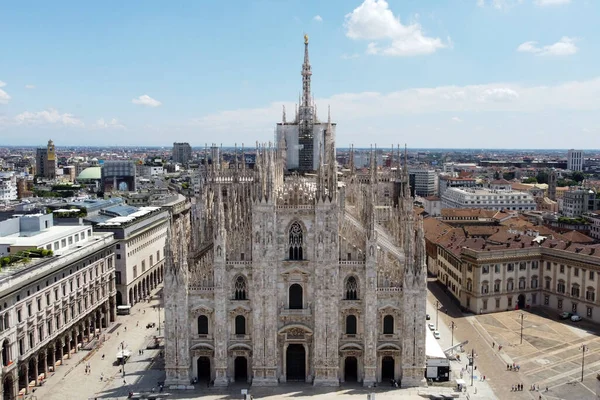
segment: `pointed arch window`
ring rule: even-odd
[[[246,279],[242,276],[238,276],[236,279],[235,283],[234,298],[236,300],[247,300],[247,286]]]
[[[289,234],[289,252],[288,256],[289,260],[303,260],[303,231],[301,226],[298,222],[294,222],[290,227]]]
[[[346,300],[357,300],[358,298],[358,286],[356,278],[354,276],[350,276],[346,281],[345,290],[345,296]]]

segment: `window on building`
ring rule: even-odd
[[[489,291],[489,285],[488,281],[483,281],[481,287],[481,293],[483,294],[487,294]]]
[[[500,266],[499,264],[495,264],[494,269],[494,273],[500,273]]]
[[[240,315],[237,315],[235,319],[235,334],[238,335],[245,335],[246,333],[246,320],[244,316]]]
[[[579,268],[574,268],[574,276],[577,277],[579,276]]]
[[[289,232],[289,245],[288,256],[289,260],[303,260],[303,233],[301,225],[297,222],[293,222],[291,226]]]
[[[134,266],[133,269],[133,277],[134,279],[137,278],[138,275],[137,270],[137,266]]]
[[[144,273],[146,269],[145,261],[143,260],[142,259],[141,264],[142,273]]]
[[[549,295],[544,295],[544,305],[547,305],[545,306],[549,305]]]
[[[247,300],[247,283],[245,277],[244,277],[240,275],[236,278],[234,292],[234,299],[237,300]]]
[[[573,313],[577,313],[577,308],[578,304],[576,303],[572,303],[572,311]]]
[[[483,299],[482,302],[482,308],[483,310],[487,310],[488,301],[487,299]]]
[[[587,308],[586,306],[586,316],[589,318],[593,317],[592,316],[592,314],[593,308],[588,306]]]
[[[149,258],[149,266],[151,267],[153,264],[153,255],[150,255]]]
[[[292,284],[289,288],[289,309],[303,309],[303,289],[301,285],[297,284]]]
[[[500,292],[501,280],[495,280],[494,285],[494,292]]]
[[[507,284],[507,291],[512,291],[514,288],[514,283],[513,279],[508,279]]]
[[[353,335],[357,334],[357,320],[356,316],[352,315],[348,315],[346,318],[346,334]]]
[[[36,301],[37,303],[37,310],[40,311],[42,310],[42,300],[40,296],[39,299],[38,297]]]
[[[589,274],[589,280],[594,280],[594,271],[591,271],[590,269]]]
[[[358,298],[358,286],[356,278],[353,276],[349,276],[346,281],[345,290],[346,300],[357,300]]]
[[[537,275],[533,275],[531,278],[531,288],[534,289],[538,288],[538,279]]]
[[[520,262],[519,265],[519,270],[526,270],[526,262]]]
[[[121,284],[121,272],[119,271],[115,271],[115,280],[116,284]]]
[[[513,298],[509,296],[507,299],[508,303],[508,307],[511,308],[513,304]]]
[[[559,280],[558,284],[557,285],[557,292],[560,293],[565,293],[566,290],[565,283],[563,280]]]
[[[394,317],[391,315],[386,315],[383,320],[383,334],[393,334],[394,332]]]
[[[510,272],[514,271],[514,264],[510,263],[508,263],[507,266],[507,271]]]
[[[562,299],[558,299],[557,302],[557,308],[562,309],[563,307],[563,301]]]
[[[483,266],[482,267],[482,274],[488,274],[489,272],[489,266],[485,265]]]
[[[531,269],[533,270],[538,269],[539,263],[539,261],[532,261],[531,264]]]
[[[573,284],[571,290],[571,296],[575,297],[579,297],[580,293],[580,288],[578,284]]]
[[[519,289],[525,289],[526,287],[526,279],[525,277],[521,277],[520,279],[519,277]]]
[[[565,270],[565,266],[561,264],[560,267],[560,273],[563,274]]]
[[[496,309],[500,308],[501,299],[497,298],[496,297],[495,302]]]
[[[17,311],[17,321],[18,323],[22,322],[22,311],[23,310],[19,309]]]
[[[208,335],[208,317],[205,315],[200,315],[197,322],[198,326],[198,334],[201,335]]]
[[[586,300],[589,301],[594,302],[595,300],[595,289],[591,286],[586,289]]]

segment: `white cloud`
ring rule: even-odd
[[[600,112],[600,77],[586,81],[568,82],[552,86],[525,86],[514,83],[494,83],[477,85],[416,88],[384,93],[377,92],[343,93],[315,100],[320,105],[331,105],[332,117],[338,124],[338,147],[352,142],[366,146],[375,136],[365,134],[372,128],[377,134],[377,141],[385,142],[396,140],[399,127],[409,130],[417,124],[422,125],[422,131],[431,134],[425,139],[414,139],[414,146],[430,147],[435,146],[463,147],[500,146],[514,142],[516,147],[535,147],[541,138],[531,134],[531,130],[548,132],[544,139],[554,146],[569,146],[563,131],[572,130],[573,119],[564,117],[575,111],[581,116],[581,125],[597,123]],[[288,110],[287,121],[293,120],[294,100],[287,102],[274,102],[262,108],[226,110],[202,116],[189,122],[190,140],[199,135],[223,135],[230,142],[240,142],[248,137],[258,140],[271,140],[273,124],[281,119],[281,108],[284,104]],[[448,129],[453,126],[465,126],[452,118],[459,115],[461,120],[468,118],[472,126],[451,133],[458,136],[452,140]],[[521,117],[506,122],[508,115]],[[319,114],[322,120],[325,116],[322,110]],[[493,138],[485,135],[493,131]],[[508,129],[509,122],[516,124]],[[236,136],[236,131],[244,134]],[[449,120],[456,122],[448,125]]]
[[[116,119],[114,118],[110,119],[110,121],[103,119],[105,118],[101,118],[96,121],[95,127],[97,128],[104,129],[125,129],[127,128]]]
[[[563,36],[559,41],[553,44],[540,47],[536,41],[527,41],[518,46],[517,51],[522,52],[527,52],[542,56],[564,56],[576,54],[579,48],[575,44],[576,39],[565,36]]]
[[[150,107],[157,107],[163,104],[159,101],[147,95],[142,95],[137,98],[132,99],[132,103],[135,104],[142,105]]]
[[[84,123],[72,114],[68,113],[60,114],[56,109],[49,109],[44,111],[32,112],[27,111],[17,115],[13,119],[13,123],[16,125],[44,125],[48,124],[53,125],[60,125],[68,127],[83,127]]]
[[[451,120],[458,123],[462,122],[464,121],[460,118],[456,116],[454,117],[452,117]]]
[[[319,15],[317,15],[313,17],[313,20],[317,22],[323,22],[323,18]]]
[[[571,0],[534,0],[534,3],[539,6],[547,6],[560,5],[569,4]]]
[[[36,87],[36,86],[32,84],[29,84],[25,85],[25,88],[28,89],[35,89]]]
[[[359,57],[359,54],[355,53],[351,54],[345,54],[345,53],[341,55],[341,58],[346,60],[351,59],[355,59]]]
[[[7,104],[11,97],[8,93],[1,89],[0,90],[0,104]],[[6,86],[6,83],[2,81],[0,81],[0,88]]]
[[[421,25],[415,22],[409,25],[403,25],[389,8],[388,3],[384,0],[366,0],[345,17],[346,36],[355,40],[371,40],[367,47],[367,53],[392,56],[413,56],[433,53],[439,49],[447,47],[439,38],[428,37],[423,33]]]

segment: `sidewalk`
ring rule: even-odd
[[[158,334],[157,328],[146,329],[146,324],[154,322],[158,325],[158,311],[152,307],[158,305],[160,300],[153,300],[148,303],[141,302],[132,307],[131,314],[126,316],[117,316],[116,321],[108,326],[102,333],[105,337],[104,343],[92,351],[80,351],[72,355],[71,359],[66,359],[63,366],[58,367],[55,373],[49,377],[44,386],[36,388],[34,395],[38,398],[53,400],[85,399],[92,398],[96,395],[105,399],[118,396],[126,397],[130,386],[138,386],[141,382],[142,372],[150,368],[161,350],[145,350],[143,355],[138,353],[140,349],[145,349],[148,342]],[[123,379],[121,367],[117,362],[116,355],[121,349],[122,341],[126,349],[131,351],[132,355],[125,365],[125,376]],[[85,375],[85,369],[88,362],[91,370],[90,375]],[[152,296],[162,290],[160,286],[152,292]],[[164,327],[164,319],[161,315],[161,335]],[[150,385],[149,381],[143,384]],[[151,385],[156,386],[156,381]]]

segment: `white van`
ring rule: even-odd
[[[131,306],[127,305],[119,305],[121,306],[117,306],[117,315],[129,315],[131,311]]]

